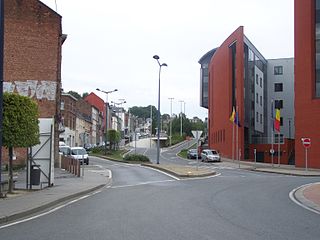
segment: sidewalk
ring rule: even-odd
[[[83,177],[76,177],[73,175],[68,173],[61,169],[55,169],[55,179],[53,187],[33,191],[19,190],[15,191],[17,194],[11,194],[6,198],[0,199],[0,224],[1,224],[34,214],[74,198],[87,194],[111,183],[108,172],[102,172],[98,169],[92,168],[86,168]]]

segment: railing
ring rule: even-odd
[[[61,168],[62,168],[71,173],[77,176],[78,177],[80,177],[80,169],[81,171],[80,165],[80,161],[71,157],[61,155]]]

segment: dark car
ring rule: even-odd
[[[190,159],[196,159],[198,155],[198,158],[201,158],[201,155],[199,154],[197,154],[197,149],[189,149],[187,152],[187,158]]]

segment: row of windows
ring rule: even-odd
[[[259,121],[261,125],[263,123],[263,119],[262,114],[259,114],[257,111],[256,114],[256,122],[259,123]],[[260,116],[260,119],[259,117]]]
[[[256,95],[256,103],[259,104],[259,96],[257,92]],[[262,106],[263,100],[262,101],[262,96],[260,96],[260,106]]]
[[[260,82],[260,87],[262,88],[263,82],[262,77],[259,78],[258,74],[256,74],[256,83],[258,86]],[[260,81],[259,80],[260,78]]]

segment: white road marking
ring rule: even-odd
[[[174,179],[179,181],[181,179],[177,177],[166,172],[162,171],[158,169],[152,168],[153,167],[140,166],[140,167],[149,169],[159,172],[168,176]]]
[[[86,195],[83,196],[68,202],[62,205],[56,207],[47,211],[34,216],[17,221],[4,225],[0,226],[0,229],[3,229],[12,226],[29,221],[36,219],[41,217],[52,213],[58,210],[74,203],[89,197],[101,192],[101,190],[97,191],[96,191],[90,194]]]
[[[159,183],[172,182],[177,181],[175,180],[164,180],[160,181],[151,181],[145,182],[134,184],[123,185],[117,186],[113,186],[110,188],[114,189],[121,188],[132,187],[144,185]]]
[[[307,187],[308,186],[313,184],[311,182],[310,184],[306,184],[301,186],[294,189],[289,193],[289,197],[293,202],[302,207],[308,210],[317,214],[320,214],[320,212],[314,209],[303,204],[295,198],[294,193],[301,188]]]

